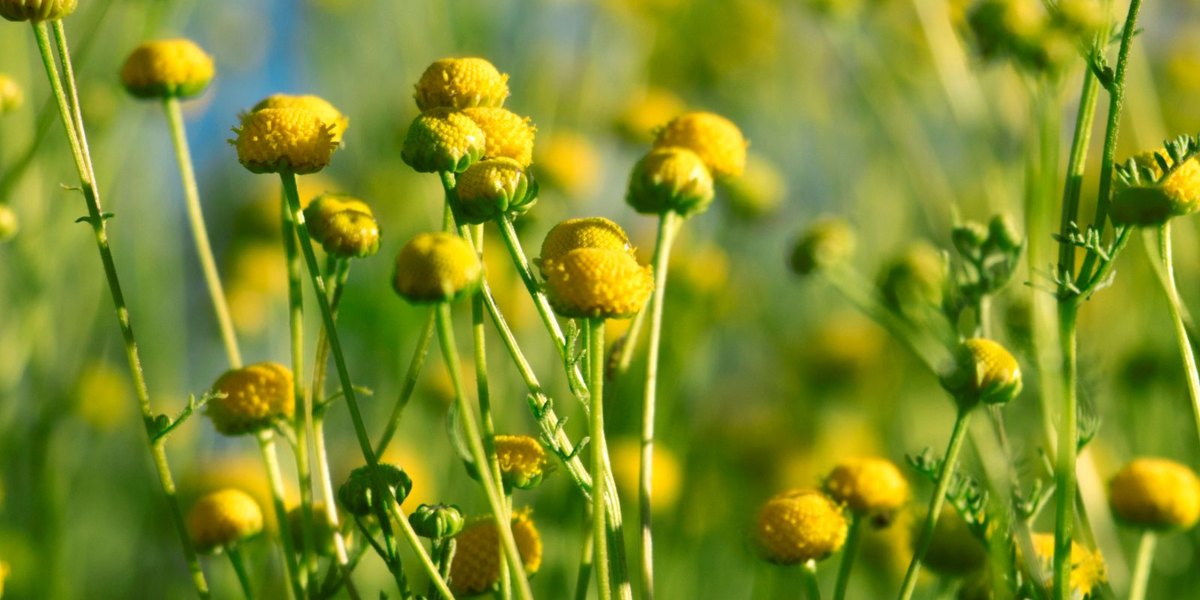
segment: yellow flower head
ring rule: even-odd
[[[1118,187],[1112,203],[1112,216],[1117,222],[1134,225],[1160,225],[1171,217],[1187,215],[1200,209],[1200,160],[1193,155],[1177,167],[1168,153],[1160,150],[1138,155],[1118,169]],[[1164,174],[1163,163],[1167,166],[1169,173]]]
[[[73,13],[77,7],[77,0],[0,0],[0,16],[7,20],[16,22],[25,21],[31,21],[35,22],[61,19]]]
[[[793,490],[773,496],[759,510],[757,525],[757,542],[763,557],[773,563],[785,565],[799,564],[812,560],[822,560],[840,549],[845,541],[848,529],[847,521],[835,502],[817,490]]]
[[[276,419],[290,419],[294,413],[294,385],[291,370],[277,363],[265,362],[227,371],[214,383],[212,392],[224,396],[211,398],[205,410],[218,432],[227,435],[236,435],[254,432],[270,427]]]
[[[491,158],[474,163],[458,178],[456,190],[461,216],[467,223],[480,224],[492,220],[502,214],[521,215],[535,204],[538,189],[537,185],[519,162],[508,158]]]
[[[198,550],[202,552],[214,552],[260,533],[263,528],[263,515],[257,502],[248,494],[238,489],[228,488],[205,495],[196,502],[189,513],[187,521],[188,531]]]
[[[462,109],[479,106],[497,107],[502,105],[509,94],[507,74],[502,74],[486,59],[469,57],[465,58],[443,58],[432,63],[424,72],[415,87],[414,97],[419,110],[424,111],[434,108]]]
[[[484,593],[495,588],[499,581],[499,558],[501,553],[498,532],[494,518],[489,516],[484,518],[477,518],[456,536],[456,549],[451,565],[449,586],[455,595],[470,596]],[[530,517],[530,510],[515,511],[512,518],[512,532],[527,574],[532,575],[539,570],[542,560],[543,549],[540,535]]]
[[[1073,597],[1087,597],[1099,586],[1105,581],[1107,577],[1105,564],[1099,551],[1092,552],[1072,540],[1070,554],[1070,570],[1069,581]],[[1032,535],[1034,551],[1043,572],[1051,572],[1053,563],[1055,539],[1053,534],[1042,533]]]
[[[363,257],[375,254],[379,250],[380,236],[380,229],[369,206],[360,200],[346,195],[327,193],[316,197],[304,210],[305,220],[311,237],[321,244],[327,253],[342,258]]]
[[[23,105],[24,97],[21,87],[14,79],[7,75],[0,73],[0,115],[8,114],[17,110]]]
[[[276,94],[263,99],[250,110],[257,111],[268,108],[295,108],[308,110],[314,114],[325,124],[329,127],[334,143],[341,144],[344,133],[348,127],[349,119],[327,100],[315,95],[298,95]]]
[[[1200,518],[1200,481],[1194,471],[1182,464],[1170,460],[1157,458],[1140,458],[1132,461],[1119,471],[1110,483],[1110,503],[1115,514],[1130,524],[1151,529],[1190,529]]]
[[[541,247],[541,255],[538,262],[544,277],[551,261],[557,260],[570,251],[581,248],[594,248],[624,252],[632,255],[634,251],[627,236],[621,227],[612,221],[601,217],[587,217],[570,219],[560,222],[548,232]]]
[[[671,211],[687,216],[705,211],[711,203],[714,193],[712,176],[705,164],[695,152],[683,147],[655,147],[633,167],[625,201],[641,214],[662,214]]]
[[[887,526],[892,521],[892,515],[908,501],[910,492],[908,483],[895,464],[888,460],[875,458],[857,458],[844,461],[836,466],[825,479],[824,488],[831,498],[846,505],[851,512],[861,517],[870,518],[875,526]]]
[[[843,261],[853,254],[856,244],[856,237],[852,228],[839,218],[824,218],[813,224],[795,244],[790,260],[790,265],[796,274],[805,276]]]
[[[954,395],[960,406],[969,407],[980,401],[991,404],[1003,404],[1013,399],[1021,392],[1022,378],[1019,364],[1010,352],[997,342],[982,338],[976,338],[962,342],[954,367],[942,380],[943,386]]]
[[[738,127],[727,119],[717,114],[706,112],[689,112],[674,119],[658,131],[654,147],[677,146],[687,148],[695,152],[705,163],[715,178],[739,177],[745,169],[747,143]]]
[[[139,98],[164,98],[173,97],[184,98],[198,95],[208,86],[215,74],[213,59],[195,43],[187,39],[168,39],[145,42],[136,47],[127,59],[121,71],[121,81],[128,92]]]
[[[618,117],[616,123],[616,130],[629,141],[640,144],[652,142],[655,130],[686,111],[686,105],[679,97],[667,90],[658,88],[651,88],[627,106]]]
[[[20,224],[16,212],[6,203],[0,205],[0,243],[1,243],[13,238],[20,231]]]
[[[951,577],[961,576],[977,571],[987,562],[987,550],[983,543],[971,532],[966,523],[954,508],[944,504],[934,529],[934,533],[922,562],[931,571],[940,575]],[[911,540],[915,545],[919,540],[919,535],[913,535]],[[913,522],[914,527],[919,527],[922,519]]]
[[[652,462],[652,485],[651,509],[657,513],[674,507],[683,489],[683,469],[676,455],[661,442],[656,442],[653,447]],[[611,451],[613,475],[621,494],[637,498],[640,482],[641,443],[639,439],[618,439],[613,442]]]
[[[484,132],[473,120],[461,112],[446,108],[432,108],[415,118],[406,135],[401,154],[403,161],[419,172],[461,172],[484,155],[486,140]]]
[[[597,186],[600,175],[601,158],[590,140],[581,134],[560,130],[556,130],[553,134],[541,137],[536,147],[533,168],[540,183],[558,191],[572,199],[586,196]]]
[[[543,270],[547,272],[546,283],[550,303],[560,315],[571,318],[625,318],[633,315],[644,306],[654,288],[651,267],[639,265],[634,257],[627,252],[595,248],[581,248],[571,251],[560,258],[542,263]]]
[[[329,164],[336,146],[331,129],[314,113],[306,109],[296,108],[266,108],[242,115],[240,127],[234,129],[237,139],[230,142],[236,146],[239,162],[253,173],[270,173],[291,172],[297,174],[307,174],[319,171]]]
[[[433,303],[448,302],[473,289],[482,274],[482,266],[474,249],[460,236],[439,232],[418,234],[405,245],[397,257],[393,284],[397,293],[412,303]]]
[[[504,485],[508,489],[531,489],[540,484],[544,476],[553,466],[540,442],[533,437],[521,435],[496,435],[495,440],[495,449]]]
[[[536,129],[528,117],[522,117],[506,109],[499,107],[473,107],[461,111],[479,126],[485,137],[484,158],[509,158],[517,162],[523,167],[528,167],[532,162],[532,154]]]

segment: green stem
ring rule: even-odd
[[[593,560],[594,544],[590,543],[586,543],[582,545],[581,555],[577,574],[575,591],[574,596],[574,600],[587,600],[593,565]],[[592,524],[590,516],[584,520],[589,532]],[[589,515],[591,509],[587,508]]]
[[[181,177],[189,222],[205,281],[216,316],[230,366],[235,369],[240,368],[243,363],[230,313],[216,265],[204,220],[199,192],[179,101],[176,97],[172,96],[162,101]]]
[[[402,388],[386,424],[385,428],[376,445],[375,450],[377,455],[383,455],[394,436],[398,428],[401,417],[416,388],[419,376],[428,354],[429,347],[433,337],[436,320],[435,314],[432,310],[428,316],[425,325],[419,338],[409,365]]]
[[[802,567],[802,575],[806,590],[806,597],[810,600],[820,600],[821,596],[817,577],[815,560],[808,560]]]
[[[1066,233],[1073,224],[1077,224],[1080,198],[1090,142],[1092,125],[1095,117],[1099,87],[1097,80],[1091,69],[1086,69],[1080,95],[1080,108],[1077,112],[1064,189],[1060,226],[1060,233]],[[1060,243],[1059,269],[1066,280],[1073,279],[1076,259],[1076,246],[1066,243]]]
[[[92,229],[122,336],[125,353],[145,427],[148,445],[158,475],[161,488],[178,535],[197,595],[202,598],[210,597],[208,586],[187,529],[177,497],[175,485],[163,443],[154,440],[154,417],[139,351],[108,239],[105,216],[102,210],[89,153],[81,117],[72,115],[62,81],[55,66],[46,23],[39,22],[32,25],[42,60],[72,153],[88,213],[88,223]],[[69,74],[71,62],[65,36],[60,36],[59,46],[63,62]],[[74,91],[73,77],[67,82]]]
[[[646,305],[633,316],[629,327],[623,337],[618,355],[614,377],[622,375],[628,371],[632,363],[632,359],[636,349],[638,339],[645,321],[647,312],[646,308],[650,305]]]
[[[589,425],[589,434],[591,445],[593,490],[592,499],[593,526],[592,531],[594,548],[596,581],[598,588],[598,595],[601,600],[611,600],[611,576],[608,558],[607,530],[605,523],[606,510],[603,501],[607,479],[605,470],[607,465],[606,447],[604,435],[603,384],[606,354],[604,344],[604,318],[595,318],[587,320],[587,326],[590,396],[591,403]]]
[[[226,552],[237,577],[244,594],[245,600],[254,600],[255,596],[253,590],[253,586],[248,574],[244,559],[238,547],[235,545],[226,548]]]
[[[283,555],[284,574],[290,585],[289,592],[292,597],[298,600],[305,598],[305,590],[299,576],[298,566],[292,540],[291,531],[287,516],[283,478],[275,446],[273,433],[269,430],[258,433],[257,437],[262,457],[267,470],[268,479]]]
[[[1070,597],[1070,551],[1074,521],[1074,503],[1076,492],[1076,465],[1078,446],[1076,382],[1077,378],[1077,362],[1076,323],[1077,305],[1070,299],[1059,304],[1059,331],[1061,350],[1061,405],[1059,419],[1056,477],[1055,546],[1053,569],[1053,599],[1066,600]]]
[[[857,516],[852,516],[850,526],[845,545],[842,550],[842,555],[837,576],[833,600],[844,600],[853,565],[861,538],[863,526],[863,519]]]
[[[333,490],[325,439],[323,418],[314,418],[314,432],[313,437],[315,461],[317,468],[317,486],[321,493],[327,520],[330,524],[334,540],[336,560],[353,598],[358,596],[350,579],[350,562],[346,547],[346,542],[341,530],[341,525],[337,509],[337,502]]]
[[[1200,431],[1200,374],[1197,370],[1197,364],[1192,344],[1190,341],[1185,322],[1183,305],[1177,289],[1173,266],[1170,229],[1170,221],[1162,225],[1158,233],[1159,239],[1159,253],[1164,273],[1161,279],[1167,299],[1177,341],[1182,359],[1198,433]]]
[[[439,593],[448,600],[453,600],[454,597],[448,586],[447,581],[440,572],[438,567],[424,548],[421,541],[398,503],[392,499],[388,504],[387,508],[392,517],[396,521],[405,540],[414,550],[425,571],[429,574],[431,581]]]
[[[1146,593],[1154,554],[1156,547],[1157,536],[1153,531],[1148,530],[1143,533],[1140,541],[1134,570],[1131,581],[1129,600],[1144,600]]]
[[[903,600],[910,600],[916,587],[920,565],[931,542],[936,525],[946,498],[946,492],[950,484],[969,424],[970,416],[970,409],[959,409],[945,456],[943,460],[933,495],[910,563],[907,570],[899,598]]]

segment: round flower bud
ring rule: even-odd
[[[961,407],[969,408],[980,402],[991,404],[1003,404],[1013,399],[1021,392],[1022,378],[1018,361],[1003,346],[991,340],[975,337],[962,343],[956,355],[956,363],[949,373],[942,377],[943,387],[953,395]]]
[[[330,127],[311,111],[298,108],[268,108],[244,114],[241,118],[241,126],[233,130],[238,136],[232,143],[236,146],[239,162],[253,173],[272,173],[291,172],[297,174],[310,174],[321,170],[330,163],[336,145]]]
[[[16,22],[25,21],[31,21],[35,22],[61,19],[73,13],[77,7],[77,0],[0,0],[0,16],[7,20]]]
[[[1012,252],[1017,250],[1023,246],[1023,240],[1008,216],[1003,214],[997,214],[991,218],[988,224],[988,240],[1001,250],[1007,252]]]
[[[19,221],[15,212],[8,204],[0,203],[0,243],[10,240],[18,233],[20,228]]]
[[[536,200],[539,187],[518,161],[507,158],[495,158],[480,161],[473,164],[458,178],[456,190],[460,215],[467,223],[478,224],[488,222],[505,213],[520,215],[532,207]]]
[[[637,211],[644,214],[662,214],[670,210],[685,216],[705,211],[711,203],[714,193],[712,177],[704,163],[696,153],[686,148],[676,147],[660,147],[652,150],[635,165],[631,174],[626,199],[627,203]]]
[[[206,411],[218,432],[227,435],[236,435],[255,432],[271,427],[277,419],[290,419],[294,413],[294,386],[291,370],[277,363],[265,362],[227,371],[214,383],[212,391],[215,396],[206,404]]]
[[[339,145],[342,141],[344,133],[349,123],[349,118],[343,114],[327,100],[315,95],[298,95],[276,94],[263,99],[250,110],[257,111],[268,108],[295,108],[308,110],[314,114],[325,124],[329,127],[334,143]]]
[[[987,547],[971,532],[966,523],[953,507],[944,505],[935,526],[933,535],[922,562],[930,571],[946,577],[959,577],[975,572],[984,566],[987,560]],[[919,540],[919,535],[914,535],[912,541],[915,545]],[[920,519],[913,524],[918,527],[924,519]]]
[[[440,107],[458,109],[480,106],[501,106],[509,94],[507,83],[508,75],[502,74],[486,59],[469,57],[465,58],[443,58],[432,63],[424,72],[415,87],[414,97],[418,108],[422,111]]]
[[[1200,481],[1194,471],[1182,464],[1170,460],[1155,458],[1140,458],[1132,461],[1119,471],[1110,483],[1110,502],[1114,513],[1123,520],[1130,524],[1151,529],[1190,529],[1200,518]]]
[[[763,557],[770,562],[783,565],[794,565],[813,560],[822,560],[840,549],[845,541],[848,530],[847,520],[833,500],[816,490],[794,490],[771,497],[760,509],[757,522],[757,542]]]
[[[942,304],[947,277],[947,266],[941,251],[925,243],[915,243],[892,260],[883,268],[878,285],[884,301],[891,308],[907,315],[920,316],[923,310],[931,307],[940,308]]]
[[[460,112],[445,108],[432,108],[415,118],[406,135],[401,154],[403,161],[419,172],[462,172],[472,163],[483,157],[486,140],[483,130],[471,119]]]
[[[187,39],[169,39],[145,42],[136,47],[126,60],[120,74],[122,83],[128,92],[137,98],[185,98],[198,95],[205,90],[215,74],[213,59],[195,43]]]
[[[455,537],[456,549],[451,564],[449,585],[454,595],[465,596],[481,594],[495,588],[498,584],[501,552],[498,532],[495,519],[490,516],[476,520]],[[542,560],[543,548],[540,535],[527,510],[514,513],[512,519],[512,532],[527,575],[533,575],[539,570]]]
[[[376,508],[375,504],[374,479],[370,465],[366,465],[353,470],[347,479],[338,489],[338,501],[347,512],[358,517],[363,517],[373,514]],[[394,497],[397,503],[402,503],[411,491],[413,483],[411,479],[401,468],[385,463],[378,463],[377,473],[383,486],[387,488]]]
[[[551,263],[573,250],[581,248],[596,248],[633,254],[633,249],[623,229],[613,221],[600,217],[587,217],[570,219],[560,222],[547,233],[540,250],[540,258],[536,261],[544,277],[548,272],[547,268]]]
[[[218,551],[258,534],[263,530],[263,517],[259,504],[248,494],[238,489],[230,488],[214,492],[201,497],[192,508],[188,515],[187,526],[189,534],[198,551],[206,553]]]
[[[540,484],[544,476],[552,466],[541,443],[533,437],[521,435],[496,435],[495,440],[495,449],[501,473],[501,477],[506,490],[516,489],[532,489]]]
[[[335,528],[326,509],[326,504],[319,502],[314,502],[311,507],[313,519],[313,537],[317,554],[321,556],[333,556],[336,549],[334,538]],[[287,516],[289,530],[294,548],[302,548],[304,543],[303,528],[303,510],[301,504],[289,509]]]
[[[409,521],[417,535],[434,540],[443,539],[453,537],[463,530],[465,522],[464,517],[459,508],[454,505],[439,504],[435,505],[421,504],[409,517]]]
[[[24,97],[22,90],[18,83],[12,78],[0,72],[0,115],[4,115],[15,111],[23,105]]]
[[[1132,225],[1147,226],[1160,225],[1172,217],[1190,214],[1200,208],[1200,160],[1194,157],[1188,159],[1164,177],[1162,169],[1154,153],[1147,152],[1133,158],[1134,168],[1149,171],[1149,180],[1124,181],[1120,177],[1118,189],[1112,200],[1112,216],[1115,222]],[[1174,161],[1164,152],[1158,151],[1157,155],[1171,168]]]
[[[340,194],[326,193],[317,197],[304,209],[305,221],[312,239],[320,243],[328,254],[342,258],[363,257],[375,254],[379,250],[380,229],[369,206],[357,198]]]
[[[484,133],[485,141],[484,158],[509,158],[517,162],[524,168],[532,164],[532,153],[536,128],[528,117],[522,117],[506,109],[499,107],[474,107],[461,111],[475,122]]]
[[[405,245],[397,257],[393,284],[396,292],[411,303],[428,303],[449,302],[474,289],[482,274],[482,266],[474,249],[463,238],[450,234],[438,232],[418,234]]]
[[[677,117],[671,121],[658,132],[654,145],[656,147],[678,146],[690,149],[700,157],[716,179],[741,176],[745,167],[747,143],[738,127],[727,119],[717,114],[706,112],[690,112]]]
[[[826,478],[824,484],[825,491],[832,499],[846,505],[850,511],[860,518],[869,518],[876,527],[885,527],[891,523],[894,513],[908,501],[910,492],[908,483],[894,463],[885,459],[869,458],[845,460],[835,467]]]
[[[549,301],[556,312],[563,316],[571,318],[627,318],[640,311],[655,288],[650,266],[641,266],[630,253],[596,248],[580,248],[570,251],[559,259],[543,262]]]
[[[795,244],[790,259],[790,265],[795,273],[802,276],[811,274],[818,270],[840,263],[853,254],[856,243],[854,231],[844,221],[834,218],[825,218],[814,223]]]
[[[1069,559],[1070,565],[1069,581],[1072,598],[1085,598],[1090,596],[1094,590],[1106,581],[1106,566],[1099,551],[1092,552],[1072,540]],[[1052,572],[1055,546],[1055,535],[1047,533],[1039,533],[1032,536],[1033,545],[1037,560],[1043,573]]]

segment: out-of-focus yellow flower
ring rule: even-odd
[[[263,530],[263,517],[260,507],[252,497],[241,490],[230,488],[208,494],[197,501],[189,513],[187,521],[188,531],[199,552],[214,552],[256,535]]]
[[[729,282],[730,270],[730,256],[718,245],[686,246],[679,252],[672,253],[670,264],[671,286],[700,297],[721,295]]]
[[[929,570],[940,575],[950,577],[961,577],[976,571],[984,565],[987,559],[987,550],[981,541],[971,532],[966,523],[952,506],[944,505],[935,527],[934,532],[922,562]],[[914,543],[918,541],[918,536],[914,535],[912,539]],[[925,519],[920,519],[913,524],[918,524]]]
[[[625,252],[632,255],[634,251],[624,230],[613,221],[601,217],[569,218],[554,226],[547,234],[541,246],[539,263],[543,264],[560,258],[570,251],[581,248],[594,248]],[[543,267],[543,275],[547,274]]]
[[[431,303],[448,302],[471,290],[479,281],[482,271],[482,266],[474,249],[460,236],[440,232],[418,234],[405,245],[397,257],[393,282],[395,291],[411,303]]]
[[[25,21],[31,21],[35,22],[61,19],[73,13],[77,7],[77,0],[0,0],[0,16],[7,20],[16,22]]]
[[[660,442],[654,444],[652,456],[651,509],[655,512],[664,512],[674,507],[678,501],[682,491],[683,477],[683,470],[678,459],[674,453]],[[637,497],[640,486],[640,466],[641,448],[639,440],[632,438],[615,440],[611,447],[613,475],[619,491],[625,497]]]
[[[227,488],[236,488],[250,494],[266,516],[264,526],[270,534],[278,533],[278,522],[274,515],[273,498],[261,458],[253,455],[236,454],[223,455],[195,463],[193,470],[185,471],[181,477],[179,489],[182,497],[196,499],[211,490]],[[285,478],[284,502],[297,501],[299,492],[293,480]]]
[[[492,63],[482,58],[468,57],[464,58],[443,58],[432,63],[424,72],[415,87],[414,98],[419,109],[425,111],[434,108],[462,109],[479,106],[501,106],[509,94],[507,74],[501,74]]]
[[[745,169],[741,177],[723,180],[724,198],[728,201],[728,205],[734,215],[747,220],[762,218],[775,212],[787,197],[787,181],[777,165],[764,156],[756,153],[748,153]]]
[[[11,571],[11,569],[8,563],[0,559],[0,598],[3,597],[5,581]]]
[[[315,95],[299,95],[275,94],[262,100],[253,107],[251,111],[257,111],[269,108],[293,108],[307,110],[317,116],[323,123],[329,127],[333,142],[338,145],[342,142],[344,133],[349,126],[349,118],[341,112],[327,100]]]
[[[639,144],[652,142],[656,130],[686,111],[686,104],[677,96],[671,92],[660,88],[650,88],[628,105],[618,117],[616,123],[617,130],[630,141]]]
[[[139,98],[165,98],[172,97],[185,98],[199,95],[208,85],[216,73],[212,57],[191,40],[181,38],[150,41],[137,46],[128,57],[121,70],[121,79],[126,91]]]
[[[1009,351],[997,342],[982,338],[974,338],[963,342],[956,357],[957,363],[952,371],[942,379],[943,386],[954,395],[957,402],[966,409],[980,402],[991,404],[1001,404],[1009,402],[1021,392],[1022,378],[1018,362]]]
[[[1138,177],[1136,181],[1130,181],[1122,177],[1118,178],[1118,188],[1112,202],[1112,216],[1116,222],[1134,225],[1160,225],[1173,217],[1186,215],[1195,212],[1200,206],[1200,159],[1193,157],[1187,159],[1179,166],[1163,151],[1143,153],[1134,157],[1135,168],[1147,171],[1150,178],[1145,179]],[[1172,171],[1165,176],[1158,159],[1162,159]]]
[[[509,158],[517,162],[523,167],[527,167],[531,164],[536,128],[528,117],[522,117],[502,107],[481,107],[466,108],[462,112],[478,125],[485,135],[484,158]]]
[[[23,105],[24,97],[21,87],[15,80],[6,74],[0,73],[0,115],[4,115],[15,111]]]
[[[531,489],[540,484],[544,476],[554,464],[549,461],[545,450],[537,439],[523,435],[496,435],[495,440],[495,450],[504,486],[508,489]]]
[[[538,188],[520,163],[510,158],[501,157],[486,159],[472,164],[457,180],[456,194],[459,204],[460,216],[469,223],[478,224],[487,222],[507,213],[515,215],[523,214],[535,203]]]
[[[439,481],[435,479],[427,454],[423,451],[414,450],[412,446],[404,445],[398,440],[394,440],[388,448],[379,458],[380,462],[399,466],[408,474],[412,482],[412,487],[406,500],[406,506],[415,506],[436,502],[440,492],[438,485]],[[361,460],[361,455],[354,451],[355,460]]]
[[[379,250],[380,236],[379,226],[369,206],[362,201],[351,196],[327,193],[317,197],[304,209],[305,221],[312,239],[320,243],[327,253],[341,258],[364,257],[375,253]]]
[[[654,148],[635,165],[630,176],[626,200],[636,211],[645,214],[664,214],[670,210],[687,217],[705,211],[711,203],[714,193],[712,176],[704,162],[695,152],[683,147],[669,146]]]
[[[655,286],[650,266],[642,266],[627,252],[593,248],[579,248],[553,261],[543,261],[543,269],[547,274],[546,283],[550,303],[559,314],[571,318],[618,318],[632,316],[644,306]]]
[[[879,369],[887,342],[887,337],[875,322],[852,310],[840,310],[824,316],[815,325],[810,337],[803,343],[799,361],[816,384],[830,384],[866,382],[858,378],[872,369]],[[878,377],[880,371],[872,371]]]
[[[1110,503],[1115,514],[1129,524],[1150,529],[1190,529],[1200,518],[1200,481],[1193,470],[1178,462],[1159,458],[1138,458],[1125,465],[1110,482]]]
[[[499,535],[493,516],[476,519],[454,538],[457,542],[456,551],[452,560],[449,585],[453,594],[465,596],[476,595],[492,590],[498,583],[500,550]],[[539,570],[542,560],[543,549],[540,535],[530,517],[530,510],[514,511],[512,519],[512,532],[527,574],[532,575]]]
[[[232,265],[227,271],[228,280],[225,287],[233,320],[238,330],[248,333],[259,333],[263,331],[272,307],[285,298],[287,291],[287,276],[284,266],[286,258],[280,244],[261,242],[255,242],[239,247],[231,256]]]
[[[654,147],[676,146],[690,149],[698,155],[708,167],[714,177],[718,179],[741,176],[745,168],[747,143],[738,127],[731,121],[719,115],[708,112],[689,112],[675,118],[658,131]]]
[[[234,129],[237,139],[230,142],[236,147],[239,160],[244,167],[255,173],[272,173],[291,172],[297,174],[307,174],[319,171],[329,164],[336,146],[331,128],[310,110],[297,108],[266,108],[242,115],[240,127]]]
[[[879,288],[885,302],[892,308],[910,317],[921,318],[924,310],[941,308],[947,277],[947,269],[946,262],[940,250],[925,242],[917,242],[912,244],[885,265],[879,278]]]
[[[760,551],[765,559],[775,564],[790,565],[803,563],[812,560],[822,560],[840,549],[844,543],[848,530],[847,521],[836,504],[828,497],[816,490],[793,490],[773,496],[760,508],[757,524],[757,539]]]
[[[80,416],[90,425],[100,431],[110,431],[124,422],[134,404],[133,390],[129,383],[127,374],[106,361],[98,360],[87,364],[81,373],[75,388],[75,401]]]
[[[294,415],[295,404],[292,372],[279,363],[265,362],[227,371],[214,383],[212,393],[224,396],[212,398],[206,406],[206,413],[211,419],[218,432],[227,435],[236,435],[255,432],[270,427],[278,419],[289,419]]]
[[[827,268],[845,260],[853,254],[856,244],[856,237],[853,229],[841,219],[829,217],[817,221],[797,240],[790,258],[790,265],[794,273],[802,276],[811,274],[820,269]]]
[[[446,108],[432,108],[415,118],[406,135],[401,155],[404,162],[419,172],[462,172],[471,164],[483,157],[486,146],[486,135],[476,122],[461,112]]]
[[[1087,597],[1107,579],[1106,566],[1099,551],[1092,552],[1072,540],[1070,554],[1070,572],[1069,581],[1073,597]],[[1043,572],[1048,572],[1052,570],[1054,553],[1055,535],[1046,533],[1038,533],[1033,535],[1034,552]]]
[[[552,135],[543,135],[534,150],[534,161],[533,168],[540,184],[556,190],[569,198],[576,199],[586,196],[596,189],[600,176],[601,158],[595,147],[588,138],[576,132],[556,130]]]
[[[847,505],[850,511],[861,518],[868,518],[876,527],[889,525],[895,512],[909,500],[910,493],[909,484],[895,464],[888,460],[876,458],[856,458],[843,461],[834,468],[825,479],[824,486],[830,497]]]

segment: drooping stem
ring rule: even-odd
[[[921,563],[931,542],[936,525],[946,498],[946,492],[950,484],[969,424],[970,416],[970,409],[959,409],[944,459],[943,459],[933,495],[930,501],[928,512],[921,528],[914,554],[908,567],[899,597],[902,600],[909,600],[912,596],[916,585]]]
[[[1129,594],[1129,600],[1144,600],[1148,586],[1148,582],[1151,571],[1154,553],[1156,548],[1157,535],[1152,530],[1148,530],[1143,533],[1139,546]]]
[[[603,501],[607,479],[607,452],[604,435],[603,384],[606,355],[604,341],[604,318],[595,318],[587,320],[587,352],[589,368],[590,402],[589,436],[591,441],[593,491],[592,500],[594,560],[598,595],[601,600],[609,600],[611,596],[611,576],[608,558],[607,529],[605,523],[606,510]]]
[[[863,524],[863,519],[855,515],[851,521],[845,544],[842,549],[842,555],[837,576],[833,600],[844,600],[853,565],[856,558],[858,546],[861,539]]]
[[[243,557],[239,548],[235,545],[225,549],[237,577],[246,600],[254,600],[255,596],[252,583]]]
[[[288,520],[283,479],[274,440],[274,434],[269,430],[258,433],[257,440],[267,473],[283,556],[284,574],[289,583],[289,597],[299,600],[307,597],[299,575],[299,569],[292,541],[291,529]]]
[[[1166,295],[1176,337],[1182,360],[1198,434],[1200,434],[1200,374],[1197,370],[1197,363],[1185,322],[1183,305],[1177,289],[1173,266],[1170,226],[1169,221],[1161,226],[1158,233],[1159,253],[1163,271],[1161,281]]]

